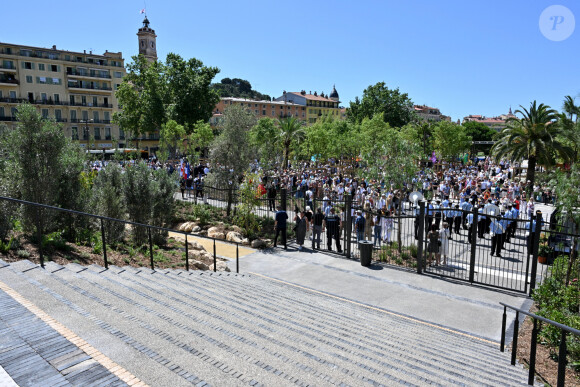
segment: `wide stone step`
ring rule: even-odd
[[[153,281],[153,278],[159,281],[166,281],[166,276],[163,274],[159,275],[159,273],[156,273],[154,277],[153,275],[151,278],[146,279],[147,282]],[[505,374],[503,374],[504,379],[505,381]]]
[[[474,338],[390,313],[255,276],[231,273],[187,272],[180,270],[152,271],[146,268],[112,267],[108,270],[98,266],[83,267],[73,264],[63,267],[49,262],[44,271],[26,262],[19,262],[3,269],[13,272],[7,275],[0,274],[0,279],[27,295],[35,295],[34,303],[68,326],[79,326],[80,336],[97,344],[108,344],[111,359],[121,356],[127,357],[122,365],[129,370],[149,368],[153,371],[136,376],[153,385],[187,385],[192,382],[219,385],[329,385],[396,384],[419,385],[526,385],[527,374],[522,368],[509,366],[509,355],[500,353],[498,347]]]

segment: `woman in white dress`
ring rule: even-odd
[[[450,235],[449,226],[447,222],[443,222],[443,227],[440,231],[440,239],[441,243],[440,252],[440,256],[443,256],[443,265],[446,265],[447,255],[449,255],[449,239]]]

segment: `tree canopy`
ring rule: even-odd
[[[407,93],[401,93],[398,88],[392,90],[388,88],[384,82],[380,82],[370,86],[364,90],[362,100],[356,97],[354,102],[350,102],[350,106],[347,110],[347,117],[351,122],[360,123],[366,118],[372,119],[375,114],[381,114],[384,121],[392,127],[401,127],[412,121],[415,115],[413,104]]]
[[[127,74],[124,78],[116,93],[122,110],[114,115],[114,119],[124,130],[136,135],[159,130],[161,126],[170,120],[174,120],[177,124],[182,125],[187,133],[192,133],[198,120],[208,121],[216,105],[219,101],[219,95],[210,86],[212,80],[219,71],[218,67],[205,67],[202,62],[194,58],[185,60],[178,55],[169,53],[165,63],[159,61],[150,62],[142,55],[132,57],[134,62],[127,64]]]
[[[449,161],[453,161],[459,154],[468,150],[471,144],[472,138],[468,136],[464,127],[448,121],[440,121],[433,127],[434,147],[437,154]]]
[[[253,99],[262,100],[271,100],[271,96],[264,94],[252,89],[252,87],[249,81],[237,78],[229,79],[231,78],[223,78],[219,83],[215,83],[211,84],[211,88],[217,91],[220,97],[229,97]]]
[[[513,161],[528,159],[528,165],[526,178],[533,186],[535,178],[535,168],[537,163],[546,167],[554,165],[558,156],[563,161],[570,161],[574,154],[573,149],[562,141],[563,130],[557,121],[558,117],[557,111],[544,104],[538,104],[534,100],[528,110],[522,106],[515,111],[516,115],[520,114],[522,118],[510,118],[507,122],[508,126],[498,134],[492,152],[496,159],[507,157]]]

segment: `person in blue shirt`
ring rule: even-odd
[[[463,212],[462,215],[462,220],[463,228],[466,229],[468,228],[466,221],[466,217],[468,213],[468,212],[472,211],[474,205],[467,200],[466,200],[460,204],[460,207]]]
[[[459,205],[457,204],[455,205],[455,209],[456,210],[452,211],[453,217],[453,221],[454,229],[455,233],[459,235],[460,233],[460,228],[462,220],[462,213],[459,209]]]
[[[497,219],[492,219],[490,223],[491,243],[491,257],[495,254],[499,257],[501,257],[501,241],[503,238],[503,227]]]
[[[277,242],[279,234],[282,234],[282,242],[286,251],[287,247],[287,222],[288,216],[286,212],[281,205],[279,206],[277,211],[275,215],[275,222],[274,226],[275,230],[274,247],[277,247]]]
[[[478,210],[478,221],[477,230],[478,236],[481,240],[482,239],[484,238],[484,234],[486,230],[486,218],[483,214],[483,208],[480,207]]]
[[[469,212],[466,217],[466,223],[468,226],[468,243],[472,243],[475,237],[475,229],[476,225],[473,224],[474,220],[474,216],[473,212]]]
[[[357,238],[357,242],[359,242],[364,239],[364,235],[366,219],[362,216],[362,213],[359,209],[357,212],[357,216],[355,220],[355,226]]]
[[[532,252],[532,248],[536,230],[536,219],[535,217],[530,221],[526,221],[525,228],[527,230],[526,234],[526,238],[527,252],[529,256]]]

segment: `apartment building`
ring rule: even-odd
[[[112,116],[119,108],[115,95],[115,91],[125,74],[124,61],[121,52],[116,53],[107,51],[102,55],[95,54],[90,51],[76,52],[60,50],[54,45],[51,49],[0,42],[0,123],[6,124],[10,128],[16,124],[16,112],[20,103],[27,102],[35,106],[43,117],[52,119],[61,124],[66,135],[74,140],[78,140],[82,146],[98,149],[108,149],[114,147],[114,140],[122,147],[126,143],[125,134],[118,126],[112,123]]]
[[[338,93],[334,86],[333,89],[329,96],[322,93],[319,95],[316,91],[312,94],[311,92],[307,93],[303,90],[299,92],[288,92],[284,91],[282,96],[275,99],[275,101],[295,104],[306,107],[306,112],[305,121],[310,125],[316,122],[320,118],[327,116],[333,117],[335,119],[343,119],[339,105],[340,102]]]
[[[420,119],[424,121],[436,122],[445,121],[451,121],[451,117],[443,115],[438,108],[431,107],[424,105],[414,105],[415,112]]]

